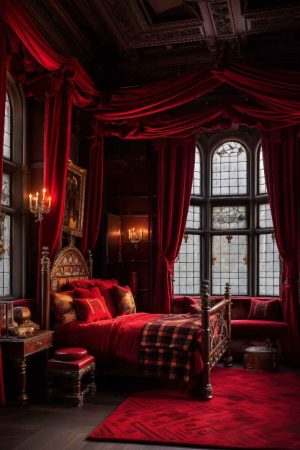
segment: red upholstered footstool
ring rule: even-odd
[[[70,401],[78,406],[82,406],[85,394],[89,393],[93,395],[96,391],[95,378],[95,360],[93,356],[89,355],[86,349],[82,348],[63,348],[55,351],[53,359],[50,359],[47,363],[47,387],[48,399],[51,400],[55,398]]]

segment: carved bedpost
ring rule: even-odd
[[[228,300],[228,304],[226,306],[226,317],[228,333],[228,337],[227,348],[226,352],[224,356],[224,366],[227,367],[231,367],[233,359],[231,355],[231,287],[229,283],[226,283],[224,296],[225,300]]]
[[[41,270],[41,319],[40,317],[41,325],[41,329],[46,330],[50,329],[50,266],[49,251],[49,247],[42,247]]]
[[[87,263],[89,274],[89,278],[92,278],[93,276],[93,261],[92,254],[91,250],[87,250]]]
[[[206,400],[209,400],[212,396],[213,390],[210,381],[210,373],[211,369],[210,362],[210,311],[209,286],[209,280],[203,280],[201,284],[201,299],[202,321],[203,332],[202,337],[202,352],[204,368],[203,367],[202,378],[201,397]]]

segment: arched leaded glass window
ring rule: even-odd
[[[199,295],[201,279],[207,278],[211,279],[211,292],[214,296],[223,294],[226,282],[230,282],[233,295],[254,296],[275,296],[279,294],[280,260],[274,234],[273,223],[267,195],[261,146],[256,149],[250,139],[247,146],[234,139],[232,139],[203,151],[201,161],[200,152],[196,150],[196,162],[199,154],[199,160],[195,167],[195,177],[198,186],[203,186],[205,194],[193,188],[185,235],[182,243],[178,260],[175,265],[174,278],[174,293],[184,295]]]
[[[6,213],[0,222],[0,238],[1,242],[0,247],[0,296],[9,296],[11,293],[11,222],[11,215]],[[12,207],[11,190],[11,185],[12,175],[6,172],[5,160],[10,160],[12,155],[11,140],[12,119],[11,114],[11,107],[8,93],[6,96],[5,113],[4,132],[3,155],[4,161],[3,168],[4,166],[2,185],[2,206],[7,207]]]
[[[244,146],[240,143],[236,141],[230,141],[222,143],[214,152],[212,159],[212,196],[242,195],[247,194],[247,152]]]
[[[262,150],[262,148],[260,145],[258,153],[259,157],[258,160],[259,164],[258,171],[258,193],[261,194],[266,194],[267,192],[267,190],[265,178],[264,166]]]

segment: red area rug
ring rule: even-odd
[[[180,391],[146,391],[134,394],[126,400],[102,423],[89,435],[88,439],[106,441],[123,441],[137,443],[166,444],[202,447],[239,449],[300,449],[300,376],[294,373],[268,372],[252,372],[241,369],[232,369],[214,368],[212,374],[214,398],[208,402],[193,400]]]

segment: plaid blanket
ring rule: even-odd
[[[202,332],[201,323],[201,316],[198,314],[193,315],[189,314],[171,315],[173,314],[162,317],[146,324],[143,329],[139,355],[140,359],[140,363],[146,376],[160,377],[188,382],[190,378],[192,349],[197,337]]]

